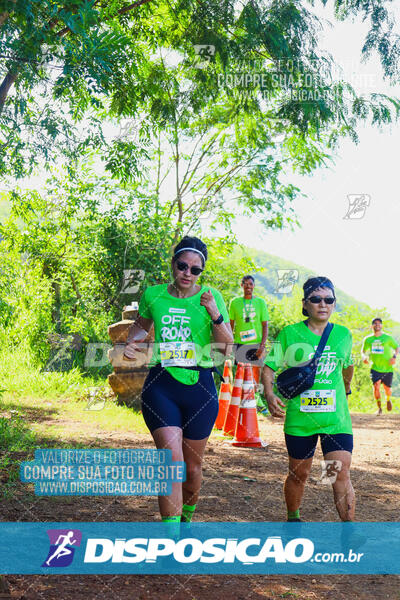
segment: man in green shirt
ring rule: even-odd
[[[231,327],[234,332],[235,354],[237,362],[250,362],[253,366],[253,372],[255,380],[258,384],[260,367],[262,364],[262,360],[268,335],[268,321],[269,317],[267,304],[263,298],[253,296],[255,284],[254,277],[248,274],[242,278],[241,286],[243,289],[243,295],[232,299],[229,308],[229,315]]]
[[[375,318],[372,322],[372,326],[374,334],[364,338],[361,351],[363,360],[365,364],[369,364],[369,359],[372,361],[370,374],[373,385],[374,397],[378,407],[377,416],[382,414],[380,387],[382,382],[385,390],[388,411],[392,411],[391,393],[392,395],[393,366],[395,363],[396,357],[400,349],[393,337],[383,332],[383,324],[381,318]]]

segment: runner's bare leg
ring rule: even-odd
[[[182,483],[183,499],[183,503],[189,505],[193,505],[197,503],[202,482],[202,464],[205,447],[209,437],[198,440],[192,440],[187,438],[183,438],[183,454],[186,465],[186,481]]]
[[[377,403],[378,409],[378,413],[376,414],[382,414],[381,400],[381,396],[380,391],[381,380],[377,380],[373,385],[374,393],[374,397]]]
[[[305,459],[295,459],[289,456],[289,471],[284,486],[284,492],[287,510],[291,512],[298,510],[300,507],[306,482],[311,470],[313,458]]]
[[[152,434],[157,449],[172,449],[172,461],[183,461],[182,440],[182,429],[174,426],[156,428]],[[161,517],[176,516],[180,516],[182,509],[182,483],[176,482],[172,484],[172,493],[168,496],[159,496],[158,500]]]
[[[392,409],[392,404],[391,399],[392,389],[384,384],[383,385],[385,391],[387,404],[387,409],[389,413]]]
[[[342,521],[353,521],[355,514],[355,507],[356,503],[354,490],[350,479],[351,453],[343,450],[330,452],[324,455],[324,460],[341,461],[341,468],[337,475],[336,481],[332,485],[335,504],[339,515]]]

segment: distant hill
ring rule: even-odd
[[[261,289],[265,295],[280,299],[288,294],[278,292],[282,288],[284,273],[281,273],[281,278],[278,277],[278,271],[288,271],[286,278],[295,280],[298,285],[302,286],[305,281],[308,277],[316,276],[321,274],[305,267],[292,262],[259,250],[247,248],[247,252],[258,266],[262,268],[262,272],[256,272],[255,275],[258,291],[261,295]],[[337,288],[335,288],[338,309],[347,304],[357,305],[361,312],[367,311],[369,306]]]

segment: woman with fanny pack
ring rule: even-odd
[[[352,333],[344,326],[328,323],[336,302],[333,283],[325,277],[312,277],[304,283],[303,313],[308,319],[283,328],[278,335],[270,353],[266,359],[262,374],[265,395],[271,415],[275,417],[285,417],[284,433],[289,457],[289,470],[284,486],[288,522],[301,521],[299,511],[306,482],[310,472],[317,442],[319,436],[325,463],[324,479],[332,483],[335,506],[342,521],[353,521],[355,509],[355,497],[350,478],[350,469],[353,444],[352,425],[346,397],[351,393],[350,385],[353,374],[352,357]],[[286,368],[277,379],[277,388],[280,392],[280,397],[273,392],[275,370]]]
[[[132,360],[140,349],[137,344],[144,340],[153,323],[155,342],[149,373],[142,389],[142,414],[158,449],[172,449],[172,461],[186,461],[186,482],[172,484],[172,495],[159,497],[159,506],[162,520],[168,522],[191,521],[197,502],[202,479],[202,463],[204,451],[218,412],[218,399],[212,373],[214,369],[210,353],[210,343],[212,339],[219,344],[232,344],[233,338],[227,311],[221,293],[210,287],[197,284],[197,280],[204,269],[207,258],[207,246],[196,237],[184,237],[174,249],[171,265],[173,278],[171,283],[148,287],[141,298],[137,319],[130,329],[124,355]]]

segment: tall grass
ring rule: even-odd
[[[67,372],[45,372],[31,351],[26,343],[11,347],[6,341],[4,332],[0,337],[0,387],[9,394],[20,396],[51,398],[63,396],[69,393],[74,394],[77,390],[100,383],[93,377],[84,377],[77,367]]]
[[[57,417],[62,421],[67,418],[73,421],[92,424],[94,429],[108,431],[121,430],[144,433],[147,429],[140,414],[125,406],[118,406],[114,399],[109,397],[109,389],[107,381],[103,376],[88,375],[76,368],[63,372],[44,372],[41,366],[32,355],[27,345],[22,344],[12,348],[0,339],[0,387],[3,391],[3,397],[0,402],[0,410],[17,410],[23,413],[32,408],[37,412],[41,410],[49,412],[49,405],[54,419],[51,423],[46,420],[31,423],[31,430],[45,434],[47,430],[61,439],[68,439],[68,431],[63,431],[63,422],[57,427]],[[88,402],[89,390],[96,389],[97,406],[89,407]]]

